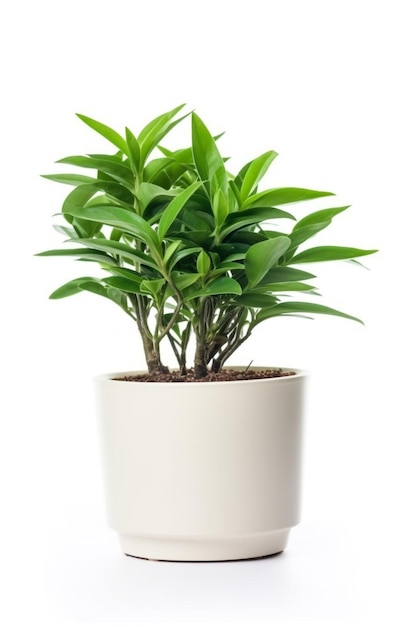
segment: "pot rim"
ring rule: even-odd
[[[273,384],[279,382],[279,384],[288,384],[309,376],[309,371],[304,369],[287,367],[267,366],[268,365],[251,367],[251,370],[259,371],[267,369],[281,369],[285,371],[293,371],[296,373],[288,376],[242,380],[220,381],[214,381],[206,382],[202,381],[184,382],[163,381],[155,382],[146,381],[140,382],[140,385],[149,385],[157,387],[174,385],[179,386],[195,387],[195,385],[208,385],[211,387],[219,385],[239,385],[243,383],[250,384]],[[139,384],[135,381],[115,380],[116,377],[133,376],[137,374],[147,373],[146,370],[133,370],[129,371],[122,371],[99,374],[94,377],[94,380],[98,382],[106,382],[110,384]],[[239,370],[243,371],[247,369],[247,366],[230,365],[229,369]]]

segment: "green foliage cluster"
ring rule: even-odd
[[[136,322],[141,338],[149,372],[167,372],[161,358],[161,342],[169,342],[181,371],[186,372],[190,346],[194,348],[194,371],[197,378],[218,371],[261,322],[273,317],[293,315],[328,314],[358,320],[351,316],[313,301],[304,301],[304,295],[317,296],[315,288],[309,281],[316,277],[299,267],[309,263],[361,257],[375,251],[335,246],[305,247],[309,239],[330,225],[333,218],[348,208],[344,206],[317,210],[298,220],[280,206],[334,195],[328,192],[299,188],[281,188],[259,189],[260,182],[277,155],[274,151],[268,151],[249,162],[235,175],[231,174],[213,136],[196,113],[191,113],[191,147],[172,151],[159,145],[174,127],[190,115],[180,115],[183,105],[155,118],[137,135],[127,128],[123,136],[109,127],[84,115],[77,117],[112,144],[111,153],[67,157],[57,162],[91,171],[92,175],[74,173],[49,175],[45,177],[74,187],[64,200],[61,213],[66,224],[54,227],[68,239],[69,247],[43,252],[40,256],[68,256],[97,265],[102,269],[100,277],[84,276],[65,283],[50,295],[56,299],[87,291],[111,300]],[[292,225],[288,232],[281,232],[281,222]]]

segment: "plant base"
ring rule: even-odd
[[[126,555],[136,557],[154,560],[175,561],[222,561],[248,559],[276,554],[283,551],[287,546],[290,529],[282,529],[277,531],[238,536],[196,537],[150,536],[119,534],[119,538],[122,550]]]

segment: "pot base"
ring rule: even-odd
[[[275,531],[247,535],[211,537],[203,536],[197,537],[153,536],[118,534],[122,550],[126,555],[151,560],[174,561],[223,561],[249,559],[272,555],[282,552],[287,546],[290,528]]]

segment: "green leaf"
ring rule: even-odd
[[[250,292],[248,293],[244,293],[239,297],[234,299],[234,302],[239,306],[244,306],[256,308],[261,308],[270,307],[276,304],[276,298],[268,294]]]
[[[262,222],[266,220],[284,218],[295,220],[295,217],[289,213],[280,209],[269,207],[264,208],[252,208],[231,213],[227,217],[221,229],[221,236],[224,237],[232,232],[245,226]]]
[[[197,231],[191,230],[182,232],[176,232],[173,236],[177,237],[183,241],[187,243],[191,243],[194,245],[210,249],[214,238],[208,234],[206,230],[202,231]]]
[[[173,128],[190,114],[188,114],[176,120],[172,121],[175,116],[185,105],[181,104],[170,111],[161,115],[154,119],[145,126],[138,136],[138,141],[141,149],[142,167],[145,163],[146,159],[151,152],[168,133]]]
[[[164,255],[164,264],[167,266],[173,255],[183,243],[179,240],[176,240],[174,241],[168,245],[166,247]]]
[[[262,233],[258,232],[251,231],[249,226],[249,230],[243,229],[239,230],[231,233],[228,238],[228,245],[232,245],[240,251],[245,245],[245,250],[256,243],[263,242],[269,238]]]
[[[66,249],[58,249],[45,251],[37,254],[34,256],[42,256],[46,257],[53,256],[74,256],[79,258],[80,260],[93,261],[110,265],[116,264],[113,258],[107,254],[94,250],[90,250],[86,248],[68,248]]]
[[[240,189],[241,199],[245,200],[256,187],[265,174],[272,162],[279,155],[274,151],[269,151],[252,160],[249,165],[244,176],[242,184]]]
[[[57,161],[57,163],[67,164],[85,168],[94,169],[104,173],[123,185],[125,187],[132,193],[135,191],[134,186],[133,174],[129,167],[123,164],[117,156],[101,155],[96,155],[94,156],[74,156],[66,157]]]
[[[161,178],[161,175],[171,166],[175,164],[177,168],[178,166],[173,159],[163,157],[161,158],[157,158],[150,161],[148,163],[144,169],[143,176],[144,181],[156,184],[161,184],[158,182]],[[169,180],[168,176],[165,180]],[[169,187],[171,185],[168,183]]]
[[[244,270],[244,266],[243,264],[228,260],[224,260],[216,266],[215,270],[225,270],[223,271],[232,270],[240,270],[238,271]],[[238,255],[233,255],[231,256],[237,257],[243,260],[245,258],[245,254],[240,254]]]
[[[82,290],[88,291],[97,295],[99,295],[108,299],[113,300],[109,293],[109,289],[98,280],[94,279],[89,281],[84,282],[80,285]]]
[[[200,279],[200,273],[188,273],[186,274],[178,272],[172,272],[171,277],[177,289],[181,291],[191,286]],[[167,295],[174,295],[172,290],[169,286],[167,289]]]
[[[52,293],[49,297],[51,299],[59,299],[80,293],[83,289],[82,285],[86,282],[95,281],[95,279],[90,277],[80,277],[67,282],[61,286]]]
[[[102,267],[106,266],[106,267],[110,266],[117,265],[116,261],[110,257],[106,254],[102,254],[99,252],[95,252],[92,250],[84,254],[80,254],[77,261],[84,261],[88,262],[99,263]]]
[[[126,142],[128,150],[128,154],[131,166],[132,171],[136,174],[138,174],[140,170],[141,158],[141,153],[139,143],[135,136],[130,129],[126,127],[125,130],[126,138]]]
[[[339,260],[346,259],[351,259],[359,256],[363,256],[375,253],[378,250],[364,250],[356,248],[333,246],[320,246],[306,250],[293,257],[291,263],[304,263]]]
[[[157,279],[155,280],[144,280],[142,283],[141,292],[150,295],[154,301],[159,302],[160,298],[161,291],[165,284],[166,284],[165,280],[161,279]]]
[[[191,147],[174,151],[172,151],[158,144],[158,148],[164,156],[172,159],[178,162],[178,163],[192,165],[193,161],[192,149]]]
[[[128,303],[127,299],[126,294],[115,288],[109,287],[107,290],[107,297],[112,301],[123,309],[127,313],[132,317],[133,317],[129,309]]]
[[[171,263],[171,269],[176,265],[182,260],[188,256],[198,253],[201,251],[201,247],[192,247],[188,248],[185,248],[175,253],[172,258]]]
[[[97,194],[99,190],[94,181],[94,183],[81,184],[74,189],[69,193],[65,199],[62,207],[62,211],[64,215],[71,212],[72,209],[77,209],[84,206],[91,198]]]
[[[110,199],[113,204],[116,202],[122,206],[130,208],[133,204],[133,195],[124,187],[119,182],[99,179],[90,179],[91,182],[77,184],[76,188],[69,193],[63,204],[63,213],[75,207],[85,206],[88,202],[90,205],[90,199],[94,197],[95,199],[100,198],[101,203],[110,202]]]
[[[106,286],[102,284],[99,280],[95,279],[90,280],[82,283],[80,285],[81,290],[88,291],[92,293],[103,297],[113,302],[119,306],[127,313],[132,317],[133,317],[128,307],[126,297],[124,293],[117,289],[111,286]]]
[[[306,291],[312,291],[316,289],[314,286],[305,283],[299,282],[279,282],[277,283],[270,283],[264,284],[260,283],[253,289],[257,292],[267,293],[272,292],[283,292]]]
[[[254,244],[248,251],[245,258],[245,268],[248,279],[248,287],[251,288],[258,284],[271,268],[275,265],[291,244],[291,241],[288,237],[282,236]]]
[[[159,272],[159,270],[157,265],[151,256],[144,254],[128,245],[115,241],[110,241],[103,239],[98,239],[95,238],[91,239],[76,239],[74,242],[88,247],[94,249],[112,254],[123,259],[127,259],[138,265],[145,265]]]
[[[299,220],[293,229],[293,232],[303,228],[312,226],[326,222],[330,222],[334,216],[335,216],[349,208],[349,206],[342,206],[344,207],[339,207],[320,210],[312,213]]]
[[[104,282],[110,286],[127,293],[141,293],[141,287],[139,283],[120,276],[113,276],[105,279],[104,278]]]
[[[35,254],[35,256],[45,257],[54,256],[79,256],[83,254],[87,254],[89,251],[84,248],[70,248],[66,249],[53,249],[45,251]],[[107,255],[102,255],[105,257]],[[95,253],[95,251],[91,251]]]
[[[177,195],[177,192],[173,190],[168,190],[152,183],[144,182],[139,186],[137,196],[139,203],[142,216],[143,215],[148,206],[154,201],[159,198],[167,202],[174,196]]]
[[[195,113],[192,113],[192,148],[193,156],[196,168],[201,178],[205,183],[210,198],[213,198],[215,192],[220,189],[227,198],[227,174],[223,159],[217,147],[214,137],[212,136],[203,122]]]
[[[300,245],[331,224],[331,220],[325,222],[317,223],[306,226],[293,231],[289,236],[291,240],[291,245],[289,250],[295,252],[299,245]],[[287,263],[289,259],[287,255]]]
[[[80,184],[91,183],[97,180],[94,178],[79,174],[71,173],[69,174],[58,174],[42,175],[43,178],[57,182],[77,186]]]
[[[159,241],[155,232],[144,219],[134,213],[116,206],[102,205],[98,205],[93,207],[85,207],[81,209],[74,209],[69,212],[72,216],[101,223],[118,228],[142,241],[148,246],[151,251],[158,253],[160,249]]]
[[[238,282],[231,278],[226,277],[222,277],[215,280],[206,286],[202,289],[190,294],[187,294],[186,300],[204,297],[209,296],[230,294],[235,295],[240,295],[242,292],[241,287]]]
[[[282,282],[287,282],[302,281],[317,277],[309,272],[290,267],[282,266],[280,267],[273,268],[268,271],[260,282],[260,284],[272,284]]]
[[[101,228],[101,224],[99,223],[93,224],[85,219],[75,219],[70,212],[72,209],[82,207],[96,194],[98,190],[92,182],[87,184],[81,184],[73,189],[67,196],[64,201],[62,208],[62,212],[65,218],[73,227],[79,236],[87,237],[91,237],[99,232]]]
[[[249,196],[243,203],[242,208],[257,207],[274,206],[309,200],[327,196],[335,195],[333,193],[300,188],[276,188],[263,191]]]
[[[76,114],[81,120],[91,128],[108,140],[126,155],[128,155],[128,150],[126,142],[121,135],[119,135],[116,131],[104,124],[84,115],[80,114]]]
[[[138,272],[131,269],[121,267],[117,266],[105,267],[110,273],[114,275],[123,277],[127,279],[131,282],[135,282],[137,284],[141,284],[143,280],[143,276]]]
[[[229,207],[228,200],[226,195],[220,187],[216,187],[212,194],[212,206],[213,212],[215,219],[215,223],[218,230],[224,222],[227,217],[229,211]],[[216,184],[215,182],[214,188]]]
[[[284,303],[280,303],[269,309],[265,309],[259,312],[256,317],[255,324],[257,324],[269,318],[282,315],[297,313],[326,314],[346,318],[363,324],[362,320],[342,312],[326,306],[318,304],[305,302],[286,302]]]
[[[59,233],[64,235],[68,238],[75,238],[77,237],[77,233],[73,227],[69,226],[57,225],[53,225],[53,228]]]
[[[198,273],[201,275],[205,276],[210,270],[211,264],[211,260],[209,255],[203,250],[202,250],[198,256],[196,265]]]
[[[201,185],[201,182],[196,182],[185,189],[177,196],[171,200],[164,210],[161,217],[158,227],[158,232],[159,240],[162,242],[172,224],[181,210],[189,199]]]

